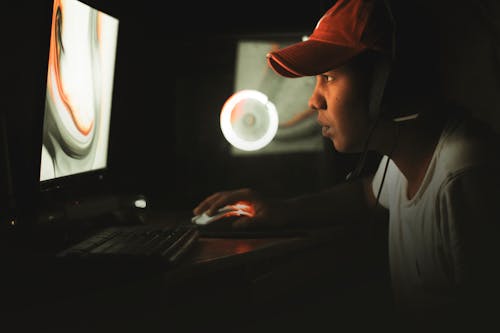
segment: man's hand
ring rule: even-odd
[[[286,211],[285,203],[280,201],[267,199],[263,198],[259,193],[251,189],[246,188],[237,190],[216,192],[205,199],[194,208],[193,212],[196,216],[205,213],[210,216],[214,215],[221,208],[228,205],[233,205],[242,202],[249,206],[250,216],[244,216],[234,221],[233,228],[249,228],[262,225],[271,227],[275,227],[284,225],[286,221],[285,213]]]

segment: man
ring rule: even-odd
[[[401,30],[389,4],[383,1],[339,0],[320,19],[309,39],[269,54],[268,63],[277,74],[287,77],[316,76],[316,85],[308,104],[315,110],[324,136],[330,138],[337,152],[361,153],[360,164],[348,181],[320,193],[283,200],[267,200],[251,189],[218,192],[205,199],[193,210],[194,214],[206,213],[211,215],[222,206],[243,200],[250,202],[255,212],[252,217],[243,217],[234,223],[234,227],[249,227],[253,225],[284,225],[314,220],[322,223],[351,220],[369,220],[378,205],[389,210],[389,259],[395,304],[405,314],[432,314],[434,318],[447,318],[459,311],[476,309],[489,310],[485,303],[494,300],[498,274],[500,213],[496,206],[500,196],[500,185],[497,134],[486,126],[477,122],[463,112],[455,110],[440,100],[436,80],[428,74],[436,63],[429,43],[423,45],[411,39],[423,32],[423,27],[413,35],[411,29]],[[376,173],[367,177],[359,177],[366,151],[376,151],[384,156]],[[405,49],[405,44],[410,39],[416,49]],[[428,52],[412,53],[427,47]]]

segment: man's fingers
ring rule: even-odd
[[[219,208],[244,200],[249,201],[253,201],[252,192],[247,189],[239,189],[241,190],[216,192],[205,199],[193,209],[193,214],[198,215],[206,212],[210,216],[215,214]]]
[[[210,216],[216,213],[218,209],[226,205],[231,204],[235,201],[234,197],[238,198],[234,193],[225,191],[227,192],[219,192],[215,193],[208,197],[199,204],[193,211],[195,215],[201,214],[205,212]]]
[[[205,212],[211,207],[212,207],[214,201],[217,201],[220,196],[221,196],[221,192],[218,192],[211,195],[205,199],[194,208],[193,212],[196,216]]]
[[[240,191],[228,191],[224,192],[220,192],[218,196],[213,198],[213,200],[210,204],[206,211],[208,215],[212,215],[216,213],[218,209],[225,206],[234,204],[239,201],[246,200],[250,199],[247,193]]]

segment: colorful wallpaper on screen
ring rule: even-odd
[[[76,0],[54,0],[48,67],[40,180],[45,180],[105,168],[107,161],[109,126],[112,100],[114,72],[119,20]]]

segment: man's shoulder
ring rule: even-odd
[[[441,137],[437,153],[438,165],[442,172],[449,174],[458,173],[468,169],[479,167],[498,165],[500,161],[499,147],[500,139],[499,133],[494,130],[490,125],[468,114],[459,113],[450,117]]]

